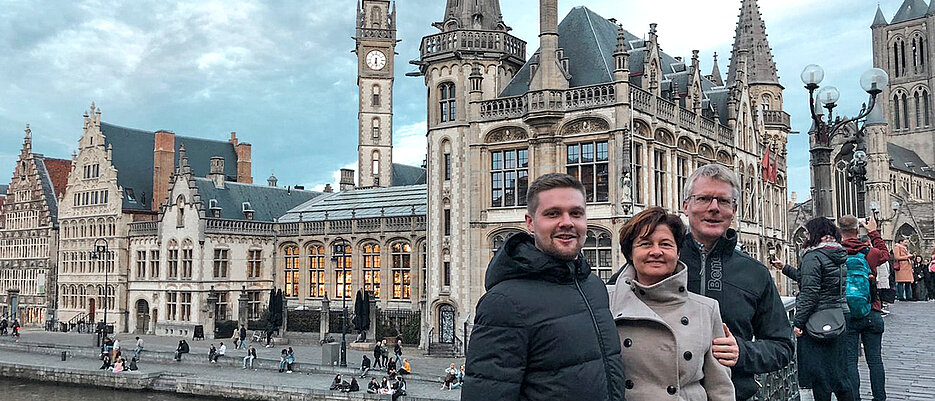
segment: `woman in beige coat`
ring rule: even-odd
[[[907,246],[908,240],[904,237],[900,237],[894,247],[893,252],[896,264],[893,270],[895,270],[895,280],[897,284],[897,299],[904,301],[913,300],[912,283],[914,282],[913,273],[913,268],[912,259],[914,255],[910,253]]]
[[[735,396],[729,369],[718,362],[711,351],[714,338],[725,336],[726,327],[722,324],[717,301],[687,292],[687,267],[679,261],[679,251],[685,235],[685,228],[679,217],[666,213],[662,208],[650,208],[636,215],[620,230],[621,251],[629,262],[623,269],[615,285],[609,286],[610,308],[617,325],[626,375],[625,394],[628,401],[650,401],[676,398],[680,401],[734,401]]]

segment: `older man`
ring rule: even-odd
[[[607,291],[581,254],[587,231],[585,189],[576,178],[563,174],[547,174],[534,181],[528,189],[526,223],[531,234],[515,234],[501,247],[488,266],[485,285],[487,292],[479,301],[466,358],[466,371],[461,400],[559,400],[576,399],[592,401],[622,400],[624,388],[623,367],[618,336],[609,308]]]
[[[789,363],[794,353],[791,328],[781,300],[770,272],[763,264],[736,249],[738,236],[731,226],[741,191],[740,184],[733,172],[721,165],[712,164],[699,167],[687,180],[683,205],[684,213],[688,216],[690,231],[683,246],[680,258],[689,268],[689,291],[718,300],[727,337],[716,339],[713,345],[714,356],[725,366],[731,367],[737,400],[748,400],[756,394],[759,385],[754,379],[755,374],[779,370]]]

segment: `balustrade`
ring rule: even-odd
[[[675,111],[676,107],[675,103],[670,102],[659,97],[656,98],[657,104],[657,117],[665,121],[672,123],[676,123],[675,116]]]
[[[206,219],[206,223],[205,232],[209,234],[249,234],[263,236],[271,236],[275,235],[273,223],[267,222],[220,219]]]
[[[525,61],[525,42],[504,32],[497,32],[466,30],[457,30],[428,36],[423,38],[421,46],[421,54],[423,59],[440,53],[459,51],[492,51],[501,52]]]
[[[730,128],[718,125],[718,141],[722,144],[728,145],[732,145],[734,141],[734,133]]]
[[[613,84],[603,84],[565,90],[545,90],[529,92],[525,95],[489,100],[480,103],[480,110],[481,118],[485,120],[493,120],[515,118],[521,117],[531,112],[546,111],[568,111],[613,105],[616,101],[615,88]]]
[[[648,92],[634,86],[630,86],[630,91],[631,101],[634,108],[639,111],[646,113],[652,113],[652,102],[653,96]]]
[[[366,218],[364,219],[359,219],[357,222],[357,228],[356,232],[369,233],[377,232],[381,231],[381,218]]]
[[[680,126],[688,129],[693,132],[698,132],[698,126],[696,118],[699,116],[692,111],[685,109],[679,107],[680,119],[679,117],[680,123],[679,121]]]
[[[133,237],[155,235],[157,234],[157,222],[153,221],[149,221],[145,222],[136,222],[130,223],[129,232],[129,236]]]
[[[768,126],[778,126],[787,128],[791,128],[791,122],[790,115],[784,111],[778,110],[765,110],[763,113],[764,124]]]

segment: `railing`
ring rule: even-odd
[[[129,237],[149,236],[157,234],[157,221],[146,221],[144,222],[136,222],[130,223],[129,232]]]
[[[680,126],[688,129],[693,132],[698,132],[698,126],[696,118],[699,116],[697,114],[687,109],[679,108],[680,117],[679,118],[679,122]]]
[[[677,106],[676,104],[658,97],[656,98],[657,104],[657,116],[661,119],[668,122],[672,123],[676,123],[675,116],[675,110]]]
[[[84,312],[81,312],[73,317],[65,323],[63,324],[62,331],[76,331],[79,333],[92,333],[92,324],[89,314]]]
[[[754,398],[757,401],[800,401],[800,395],[797,377],[797,362],[794,355],[791,361],[786,367],[778,371],[765,374],[756,375],[756,381],[762,385]],[[795,306],[795,298],[784,298],[783,301],[787,315],[790,316],[794,314]]]
[[[313,222],[305,222],[303,228],[304,234],[313,235],[320,235],[325,233],[325,225],[323,221],[315,221]]]
[[[490,51],[501,52],[525,61],[526,57],[525,52],[525,42],[505,32],[498,32],[463,30],[456,30],[428,36],[423,38],[420,48],[422,59],[441,53],[460,51]]]
[[[278,234],[284,236],[295,236],[299,234],[299,223],[282,223],[279,227]]]
[[[564,90],[550,90],[532,91],[520,96],[509,97],[480,102],[480,110],[481,118],[485,120],[496,120],[522,117],[530,113],[549,111],[568,111],[613,105],[616,101],[616,94],[614,84],[602,84]]]
[[[718,123],[713,120],[702,117],[700,120],[699,130],[698,132],[704,137],[711,140],[717,140],[716,133]]]
[[[729,128],[724,126],[718,125],[718,141],[722,144],[729,145],[733,144],[734,140],[734,135],[733,131]]]
[[[205,233],[210,234],[250,234],[262,236],[271,236],[275,235],[274,227],[273,223],[265,222],[221,219],[206,219]]]
[[[708,139],[725,144],[733,144],[734,133],[729,128],[721,125],[715,120],[706,118],[688,109],[681,108],[676,104],[660,97],[656,96],[655,100],[656,110],[653,109],[654,96],[649,92],[631,85],[630,90],[630,98],[633,109],[648,114],[655,114],[660,119],[680,126],[690,131],[695,132]],[[788,115],[783,112],[777,112],[785,114],[784,118],[788,121]],[[784,116],[772,117],[781,120]],[[678,112],[678,120],[675,119]]]
[[[381,231],[381,218],[366,218],[364,219],[359,219],[357,222],[357,232],[366,233],[372,233]]]
[[[335,220],[329,222],[329,233],[346,234],[352,232],[353,224],[353,220]]]
[[[790,115],[784,111],[778,110],[765,110],[763,113],[764,124],[767,126],[777,126],[785,128],[791,128],[791,122]]]

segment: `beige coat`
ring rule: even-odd
[[[687,291],[687,269],[683,263],[679,262],[674,275],[652,286],[643,286],[635,281],[635,268],[628,265],[613,286],[608,286],[611,312],[617,324],[626,376],[626,400],[633,401],[675,400],[682,401],[735,401],[735,395],[728,368],[717,362],[711,350],[714,337],[725,337],[717,301]]]
[[[899,269],[895,273],[895,281],[902,283],[910,283],[914,282],[913,271],[913,265],[909,251],[904,245],[896,244],[893,250],[894,258]]]

